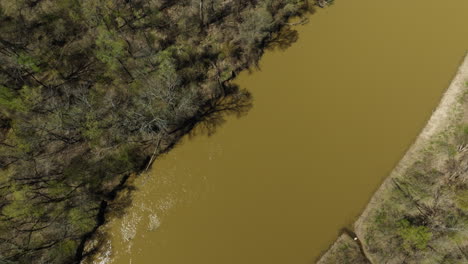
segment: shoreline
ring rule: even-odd
[[[107,238],[107,224],[117,217],[112,214],[115,203],[125,198],[132,195],[133,190],[129,190],[132,186],[132,182],[143,173],[149,170],[159,157],[168,153],[181,142],[182,139],[187,136],[197,127],[202,123],[206,121],[210,115],[216,115],[216,112],[206,111],[203,116],[195,116],[189,119],[179,127],[174,128],[169,134],[172,135],[158,151],[156,155],[148,156],[146,162],[142,168],[138,171],[133,172],[128,175],[124,175],[118,185],[110,192],[111,199],[102,201],[98,216],[99,222],[93,229],[93,230],[85,235],[76,254],[76,263],[95,263],[96,258],[109,255],[108,249],[102,246]],[[271,44],[283,30],[288,30],[295,31],[294,26],[308,23],[308,18],[314,13],[308,10],[302,14],[285,17],[285,21],[289,21],[293,18],[306,19],[301,22],[296,24],[284,23],[270,31],[268,36],[263,39],[259,52],[259,59],[270,49],[281,49],[275,46],[270,47]],[[221,79],[218,71],[218,80],[220,84],[224,89],[228,89],[232,83],[242,71],[249,71],[253,68],[258,67],[258,62],[249,62],[238,66],[238,68],[233,69],[228,77]],[[205,103],[201,109],[208,108],[218,100],[224,99],[232,95],[224,91],[220,94],[206,94]],[[317,4],[319,0],[314,0],[310,6],[313,7],[325,8],[328,4],[329,0],[322,0],[322,5]],[[229,115],[233,114],[228,111],[223,115]],[[293,41],[287,45],[287,48],[293,44]]]
[[[465,105],[459,100],[465,91],[466,87],[465,83],[468,78],[468,52],[464,57],[448,88],[442,96],[438,105],[432,113],[422,130],[397,164],[374,193],[362,212],[356,219],[352,226],[353,226],[358,242],[363,243],[363,253],[365,258],[371,263],[379,263],[372,258],[372,254],[369,254],[367,246],[362,238],[365,236],[365,225],[374,210],[383,204],[387,191],[391,190],[393,184],[392,180],[402,175],[416,162],[424,155],[424,151],[431,143],[431,139],[439,133],[449,128],[453,125],[457,123],[457,116],[451,114]],[[334,243],[316,260],[318,264],[331,263],[327,260],[335,254],[336,250],[344,241],[343,236],[347,235],[342,232]]]
[[[390,183],[391,179],[404,172],[412,163],[416,161],[420,153],[426,146],[431,137],[435,135],[451,125],[456,120],[452,120],[449,114],[457,105],[461,107],[461,104],[457,102],[460,95],[465,87],[465,80],[468,79],[468,54],[465,54],[464,58],[453,79],[448,88],[442,96],[440,102],[426,123],[426,124],[415,140],[405,153],[402,158],[374,193],[363,211],[354,223],[354,229],[359,235],[362,222],[369,214],[369,211],[377,206],[379,201],[381,192],[386,189]]]

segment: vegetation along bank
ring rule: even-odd
[[[432,263],[457,264],[468,263],[468,91],[468,55],[464,60],[449,88],[444,95],[440,104],[415,142],[373,197],[361,216],[354,225],[355,233],[345,231],[329,250],[319,260],[318,264],[347,263],[351,264],[388,263],[428,264]]]

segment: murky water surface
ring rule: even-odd
[[[139,178],[133,208],[120,220],[113,221],[108,227],[112,234],[110,264],[310,264],[330,245],[342,227],[349,226],[422,128],[452,78],[468,47],[468,29],[466,25],[468,0],[441,1],[437,0],[337,0],[335,5],[312,16],[309,24],[299,27],[300,40],[284,52],[268,52],[261,62],[261,71],[241,75],[237,83],[251,91],[255,97],[253,109],[242,119],[230,118],[212,137],[200,136],[188,139],[167,155],[158,160],[150,173]]]

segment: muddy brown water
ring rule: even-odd
[[[149,173],[141,176],[136,183],[139,190],[135,193],[133,205],[122,219],[112,221],[106,227],[111,233],[106,259],[103,255],[94,263],[140,264],[311,264],[333,242],[342,227],[349,226],[360,213],[376,189],[407,149],[427,120],[453,76],[468,47],[468,28],[466,24],[468,0],[452,0],[446,3],[438,0],[337,0],[335,5],[311,16],[309,24],[299,27],[300,40],[284,52],[268,52],[261,61],[261,70],[252,74],[244,73],[235,81],[254,95],[254,106],[247,115],[239,119],[232,117],[211,137],[199,136],[184,139],[183,143],[157,161]]]

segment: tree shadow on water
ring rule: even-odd
[[[317,10],[311,5],[307,6],[302,15],[293,20],[298,20],[286,24],[282,26],[280,30],[275,33],[273,33],[271,37],[268,41],[265,48],[269,51],[284,51],[290,47],[299,40],[299,33],[295,28],[300,25],[305,25],[309,23],[309,19]]]
[[[279,32],[274,34],[274,35],[270,41],[267,46],[267,50],[272,51],[280,50],[283,51],[290,47],[293,44],[298,41],[299,37],[298,31],[294,29],[293,30],[291,26],[284,26]]]
[[[220,95],[216,96],[207,102],[193,119],[186,126],[188,137],[193,138],[194,136],[203,135],[211,136],[216,133],[217,128],[223,125],[228,117],[233,116],[240,118],[246,115],[253,106],[252,102],[253,100],[251,93],[245,89],[241,89],[238,85],[232,83],[224,84]]]

